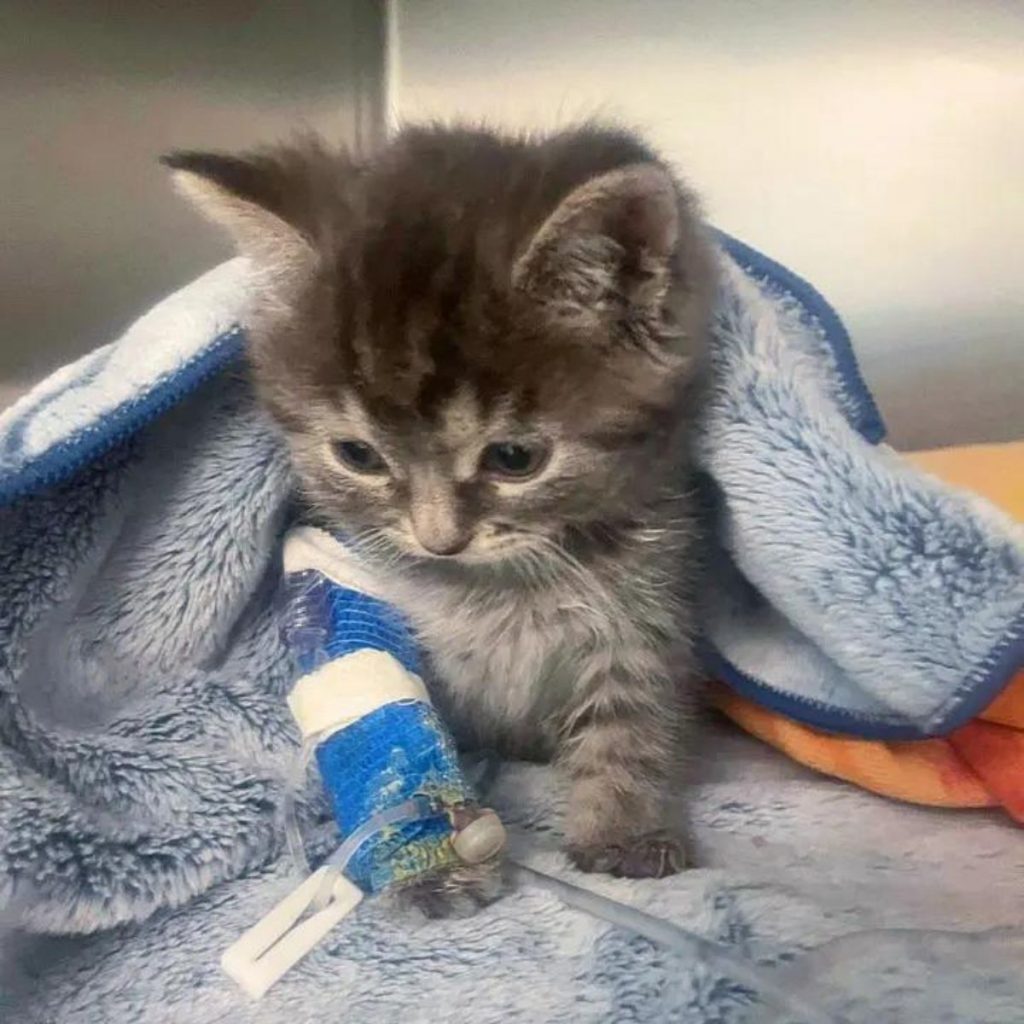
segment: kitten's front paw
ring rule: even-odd
[[[504,892],[503,874],[500,858],[496,858],[483,864],[458,866],[447,871],[429,875],[401,887],[394,896],[402,908],[416,911],[431,919],[468,917],[497,900]]]
[[[571,845],[566,852],[577,868],[588,873],[606,873],[616,877],[639,878],[660,878],[677,873],[687,865],[681,840],[667,832],[659,831],[629,838],[616,843],[596,843]]]

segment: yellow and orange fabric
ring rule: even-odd
[[[1002,807],[1016,821],[1024,826],[1024,673],[1023,669],[981,715],[945,737],[914,741],[882,742],[839,736],[811,728],[741,697],[719,684],[715,689],[717,706],[740,727],[808,767],[888,797],[925,805],[944,807]],[[1024,521],[1024,441],[1005,444],[969,446],[912,454],[907,457],[919,467],[955,486],[980,494],[1016,518]]]

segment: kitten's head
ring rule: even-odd
[[[707,319],[711,261],[691,200],[661,163],[629,134],[581,129],[537,142],[466,130],[409,129],[365,166],[310,141],[237,157],[183,152],[166,158],[181,186],[211,217],[227,226],[256,269],[257,304],[249,328],[252,361],[261,396],[289,438],[300,482],[319,520],[390,553],[490,564],[557,541],[566,533],[641,519],[649,504],[680,484],[684,403]]]

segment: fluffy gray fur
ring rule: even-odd
[[[566,846],[579,867],[633,877],[669,875],[684,863],[679,838],[670,827],[666,797],[676,788],[692,662],[695,519],[687,497],[694,390],[711,302],[709,249],[691,196],[653,152],[628,133],[587,128],[537,140],[437,128],[408,130],[363,168],[312,143],[237,157],[180,153],[168,159],[186,192],[229,230],[261,269],[271,300],[251,328],[256,383],[289,440],[311,517],[330,528],[344,528],[388,598],[409,617],[426,651],[434,696],[465,743],[560,762],[572,780]],[[509,445],[525,472],[505,466]]]

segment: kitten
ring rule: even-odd
[[[258,307],[251,325],[251,358],[259,393],[290,442],[296,471],[316,521],[345,531],[391,601],[405,613],[423,642],[435,701],[461,740],[518,757],[555,757],[571,780],[566,830],[568,854],[581,869],[634,877],[663,876],[681,868],[684,856],[668,810],[684,745],[681,733],[693,680],[694,517],[689,500],[687,437],[712,291],[710,251],[691,196],[645,145],[626,132],[584,127],[540,139],[506,138],[485,130],[409,128],[365,164],[309,140],[239,156],[184,152],[165,158],[184,191],[233,234],[258,271]]]

